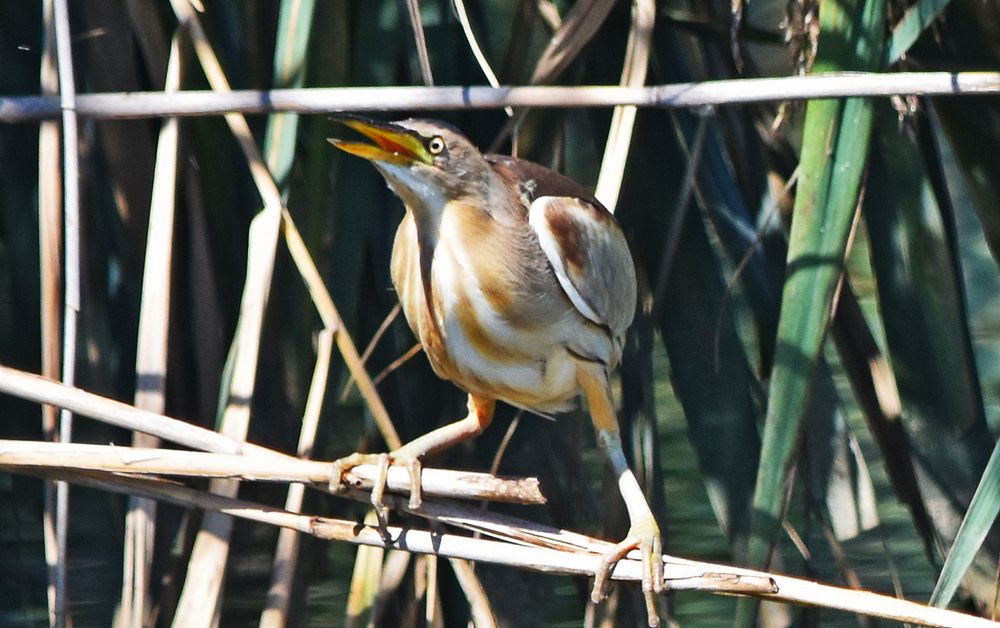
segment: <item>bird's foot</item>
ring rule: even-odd
[[[642,589],[645,599],[649,626],[659,626],[659,618],[657,610],[656,596],[664,590],[664,567],[660,534],[656,521],[651,516],[634,523],[625,539],[604,555],[595,575],[595,581],[591,597],[594,603],[600,602],[606,595],[611,573],[617,563],[633,550],[639,550],[642,562]]]
[[[410,477],[410,487],[409,506],[412,510],[421,506],[421,464],[419,458],[406,452],[405,447],[389,453],[369,454],[355,453],[335,461],[331,473],[331,488],[336,492],[345,489],[344,474],[356,467],[366,464],[375,464],[378,470],[374,481],[370,500],[375,512],[383,538],[389,541],[388,528],[388,511],[384,505],[384,494],[387,482],[389,467],[393,465],[406,467]]]

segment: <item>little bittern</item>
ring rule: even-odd
[[[388,455],[393,463],[415,466],[420,457],[476,435],[490,423],[497,399],[522,408],[554,413],[569,408],[580,394],[585,395],[598,437],[617,476],[632,526],[626,538],[604,557],[598,570],[593,595],[595,601],[603,597],[611,569],[627,552],[638,548],[643,560],[643,586],[652,623],[656,621],[654,594],[662,589],[663,567],[658,526],[623,452],[609,381],[611,372],[621,359],[625,333],[633,318],[636,302],[635,269],[625,237],[611,213],[575,182],[540,165],[510,157],[482,154],[459,131],[439,121],[417,120],[384,123],[352,117],[338,117],[339,121],[370,139],[374,143],[330,140],[338,148],[371,161],[408,210],[396,233],[391,265],[391,275],[410,327],[421,342],[435,372],[469,393],[468,416],[416,439]],[[360,457],[345,458],[346,467],[359,463]]]

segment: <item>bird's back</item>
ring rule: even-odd
[[[499,176],[524,193],[523,204],[525,214],[533,201],[544,196],[578,198],[599,207],[606,212],[606,208],[583,186],[572,179],[535,162],[510,156],[495,154],[488,154],[484,156]]]

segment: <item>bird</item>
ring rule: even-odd
[[[384,471],[389,463],[411,468],[411,503],[419,503],[419,461],[423,457],[481,433],[491,422],[497,401],[545,414],[569,410],[582,395],[586,400],[598,441],[608,458],[629,516],[630,530],[624,539],[600,559],[591,596],[595,602],[604,598],[612,569],[628,552],[638,550],[642,559],[642,584],[650,625],[657,625],[655,595],[663,590],[663,563],[659,528],[647,500],[625,458],[610,385],[611,373],[622,357],[625,334],[635,315],[637,286],[634,263],[624,233],[612,214],[579,183],[539,164],[509,156],[482,153],[457,128],[440,121],[414,118],[387,123],[344,113],[333,118],[371,141],[329,139],[338,149],[370,161],[407,208],[396,233],[391,258],[391,276],[407,322],[423,348],[435,373],[468,393],[468,416],[416,438],[380,459]],[[356,454],[340,460],[335,474],[372,459],[369,454]],[[379,484],[372,503],[382,500]]]

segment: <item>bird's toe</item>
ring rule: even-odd
[[[662,552],[662,544],[658,527],[654,519],[638,521],[631,528],[628,535],[610,551],[603,555],[597,571],[591,597],[595,604],[605,598],[613,569],[618,562],[633,550],[638,550],[642,561],[642,589],[645,600],[649,626],[659,626],[657,606],[657,594],[662,592],[664,576]]]
[[[376,465],[377,471],[373,483],[370,501],[375,511],[383,537],[387,535],[388,511],[384,504],[384,497],[390,465],[401,466],[407,469],[410,479],[409,508],[419,508],[422,502],[421,493],[421,465],[419,457],[408,454],[404,448],[388,453],[369,454],[355,453],[334,462],[330,479],[330,487],[333,492],[344,491],[348,484],[345,480],[345,474],[355,467],[366,464]]]
[[[391,459],[388,454],[353,453],[334,462],[332,466],[329,483],[331,492],[335,493],[345,491],[351,484],[346,479],[345,475],[358,466],[369,464],[375,465],[377,469],[373,484],[370,500],[377,518],[380,532],[384,539],[389,540],[388,525],[388,514],[383,502],[383,498]]]

